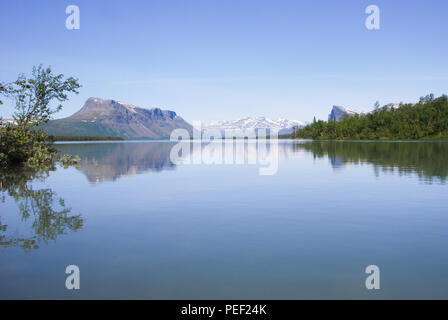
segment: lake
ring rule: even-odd
[[[320,142],[283,140],[274,151],[278,152],[278,167],[274,175],[260,175],[260,164],[246,161],[258,148],[240,148],[243,161],[231,164],[210,164],[206,161],[216,154],[201,143],[191,142],[192,154],[203,154],[202,162],[182,161],[174,164],[169,156],[175,143],[165,141],[66,143],[56,145],[61,152],[81,156],[78,167],[60,168],[38,177],[17,177],[13,174],[3,181],[0,208],[0,299],[28,298],[95,299],[99,298],[172,299],[385,299],[448,298],[448,142]],[[80,270],[80,290],[66,290],[67,265],[77,265]],[[380,290],[366,290],[367,265],[376,265],[380,270]],[[244,147],[247,141],[232,142]],[[212,142],[219,148],[222,142]]]

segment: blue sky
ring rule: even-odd
[[[314,116],[325,120],[333,104],[342,105],[365,111],[370,110],[377,99],[381,104],[416,101],[421,96],[432,92],[439,95],[448,93],[448,1],[444,0],[340,0],[288,1],[241,0],[139,1],[23,0],[19,1],[1,1],[0,6],[0,27],[2,34],[0,41],[0,81],[14,81],[19,73],[29,73],[34,64],[51,65],[55,72],[77,77],[83,86],[79,95],[71,97],[57,117],[65,117],[77,111],[89,96],[108,98],[145,107],[157,106],[174,110],[188,121],[234,119],[245,116],[263,116],[311,121]],[[372,3],[381,9],[381,29],[371,31],[365,27],[365,8]],[[71,4],[79,5],[81,24],[80,30],[66,30],[65,25],[65,7]],[[11,103],[0,108],[1,116],[11,116]]]

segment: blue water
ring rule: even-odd
[[[48,177],[27,182],[28,189],[49,190],[53,201],[36,206],[36,195],[19,194],[15,198],[4,189],[0,206],[0,221],[4,229],[0,234],[0,299],[45,298],[228,299],[307,299],[448,298],[448,185],[448,142],[331,142],[281,141],[279,148],[278,171],[273,175],[260,175],[260,164],[175,164],[170,161],[171,142],[123,142],[58,144],[61,152],[81,156],[80,166],[50,171]],[[81,274],[81,290],[67,290],[65,268],[72,264],[79,266]],[[373,264],[380,268],[380,290],[367,290],[365,268]],[[30,249],[23,239],[34,239]],[[64,208],[69,210],[59,219]]]

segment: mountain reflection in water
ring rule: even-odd
[[[371,164],[374,168],[374,174],[378,176],[381,172],[386,173],[397,173],[401,175],[416,174],[421,181],[430,183],[436,181],[444,184],[448,175],[448,142],[382,142],[364,141],[360,142],[346,141],[300,141],[280,140],[278,146],[279,160],[298,158],[304,153],[311,153],[316,159],[323,158],[328,158],[334,170],[340,170],[351,165]],[[99,183],[105,181],[115,181],[121,177],[134,175],[149,171],[173,170],[177,167],[170,159],[170,152],[175,142],[146,141],[142,142],[81,143],[57,144],[58,148],[61,152],[81,156],[81,162],[79,168],[91,183]],[[250,153],[259,152],[257,144],[248,142],[239,141],[234,143],[244,144],[244,148],[238,147],[233,147],[234,159],[243,159],[246,164]],[[201,152],[202,162],[206,162],[208,158],[217,157],[213,153],[217,148],[209,148],[207,143],[202,143]],[[225,157],[225,144],[230,142],[211,142],[223,148],[223,160]],[[193,144],[198,142],[186,142],[191,144],[191,157],[194,153]],[[299,160],[296,165],[301,165]]]
[[[79,168],[91,183],[99,183],[105,181],[115,181],[121,177],[134,175],[149,171],[173,170],[175,166],[170,160],[170,151],[174,143],[166,142],[126,142],[122,143],[90,143],[58,144],[57,147],[62,153],[77,155],[81,158]]]

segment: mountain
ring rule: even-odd
[[[240,119],[228,121],[224,120],[213,122],[208,123],[203,125],[202,129],[218,129],[223,133],[226,131],[231,133],[236,136],[243,136],[244,131],[248,130],[265,129],[273,129],[278,130],[279,134],[288,134],[292,133],[292,128],[297,127],[301,128],[307,124],[301,121],[295,120],[289,120],[282,118],[275,120],[270,119],[266,117],[259,117],[253,118],[249,117],[245,117]]]
[[[344,118],[343,117],[347,116],[350,117],[356,115],[364,115],[367,113],[361,112],[356,111],[340,106],[333,106],[331,112],[328,117],[329,122],[334,120],[339,121]],[[401,104],[398,104],[390,103],[381,108],[373,110],[374,111],[368,112],[368,113],[375,112],[384,108],[390,111],[390,110],[397,109],[401,107]]]
[[[62,144],[58,146],[58,150],[63,154],[78,155],[81,159],[77,168],[84,173],[90,183],[100,183],[106,181],[115,181],[121,178],[138,174],[150,171],[157,172],[164,170],[173,170],[177,167],[170,159],[170,152],[175,143],[173,142],[160,142],[148,143],[143,142],[139,143],[114,143],[75,145]]]
[[[343,117],[348,116],[361,115],[362,113],[357,111],[351,110],[347,108],[340,106],[333,106],[333,107],[330,114],[329,113],[328,120],[331,121],[335,120],[337,121],[341,120]]]
[[[168,138],[172,130],[179,128],[187,129],[190,133],[192,130],[192,126],[177,115],[174,111],[162,110],[158,108],[148,109],[142,108],[126,103],[120,102],[113,100],[105,100],[98,98],[89,98],[85,103],[81,110],[69,117],[62,119],[52,120],[40,127],[49,134],[61,136],[101,136],[122,137],[128,139],[161,139]]]

